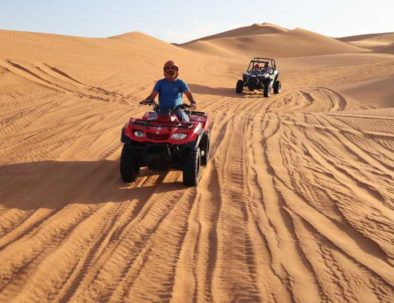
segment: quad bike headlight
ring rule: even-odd
[[[134,135],[137,137],[144,137],[144,133],[145,132],[141,131],[136,130],[135,132],[134,130]]]
[[[184,133],[176,133],[172,135],[171,138],[172,139],[177,140],[181,140],[183,139],[188,135]]]

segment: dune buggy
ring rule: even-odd
[[[281,92],[281,83],[278,78],[279,78],[279,72],[276,66],[275,60],[270,58],[266,58],[254,57],[250,62],[248,67],[246,71],[242,76],[242,80],[238,80],[236,84],[236,93],[242,93],[244,87],[247,87],[251,91],[262,89],[264,97],[268,97],[273,89],[273,94],[277,94]]]

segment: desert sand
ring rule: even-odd
[[[257,24],[178,45],[173,45],[138,32],[101,39],[0,30],[0,302],[322,302],[394,302],[394,34],[390,33],[333,39],[304,29],[289,30],[272,24]],[[138,105],[162,76],[162,63],[173,58],[180,66],[180,77],[188,83],[198,102],[198,109],[210,114],[211,154],[197,187],[184,188],[181,171],[153,172],[143,168],[135,183],[124,184],[119,177],[120,131],[130,116],[139,117],[149,108]],[[235,94],[235,85],[252,56],[273,56],[277,61],[283,88],[282,93],[265,98],[257,91]]]

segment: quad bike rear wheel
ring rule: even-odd
[[[183,184],[186,186],[195,186],[198,184],[200,172],[201,157],[200,154],[200,148],[196,148],[190,150],[186,152],[183,171]]]
[[[242,94],[244,84],[243,81],[244,80],[238,80],[236,84],[236,93],[240,94],[241,92]]]
[[[133,153],[130,147],[126,144],[124,144],[121,154],[120,163],[120,171],[121,177],[123,181],[129,183],[134,181],[137,177],[139,173],[140,169],[135,158],[133,157]]]

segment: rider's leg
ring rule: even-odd
[[[183,109],[179,108],[177,110],[176,108],[175,114],[180,121],[183,122],[190,122],[190,118],[189,116]]]
[[[158,116],[158,112],[156,110],[152,112],[151,112],[148,118],[148,120],[157,120]]]

